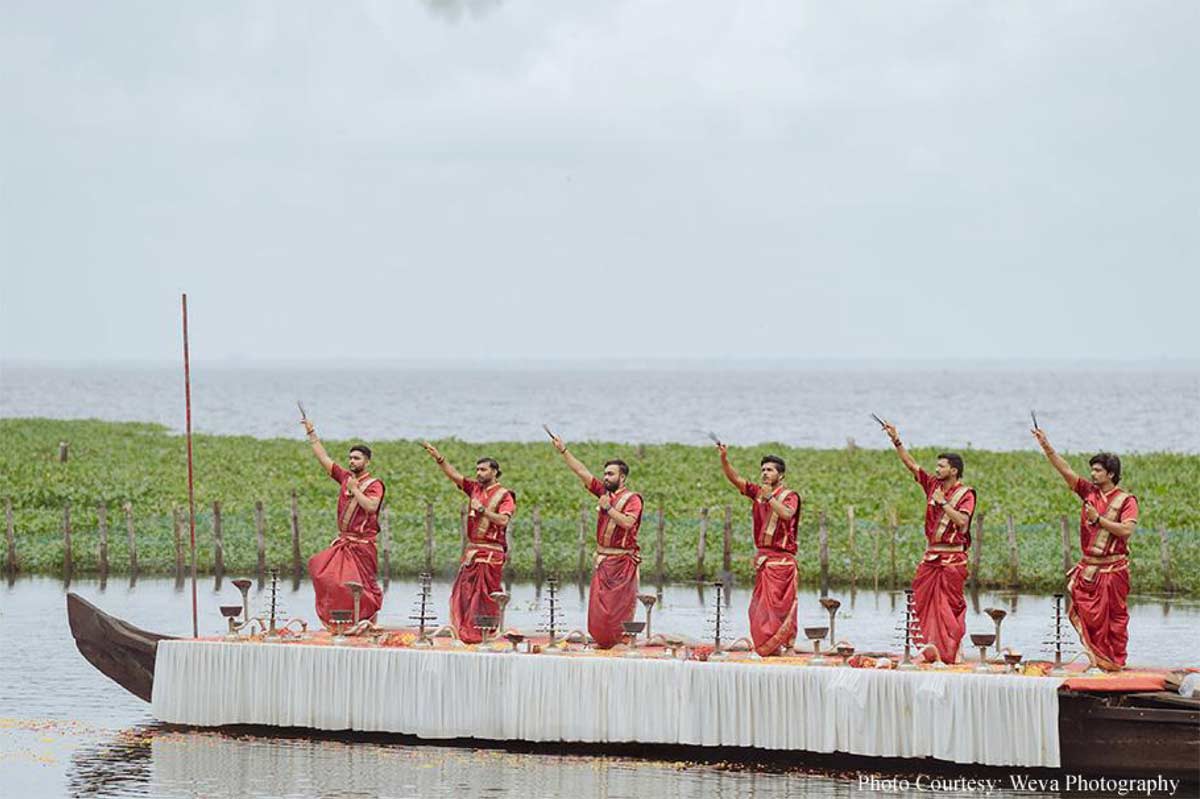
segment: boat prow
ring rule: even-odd
[[[70,629],[79,650],[83,657],[102,673],[142,700],[151,702],[157,644],[161,640],[170,640],[174,637],[145,631],[118,618],[109,615],[77,594],[69,592],[67,596],[67,612]]]

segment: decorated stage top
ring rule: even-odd
[[[1086,663],[1070,663],[1064,667],[1068,675],[1051,674],[1053,663],[1042,660],[1024,660],[1009,665],[1001,658],[989,661],[984,672],[977,657],[951,665],[925,662],[916,657],[907,665],[899,654],[882,652],[856,652],[843,656],[833,652],[788,654],[763,658],[742,647],[715,651],[714,646],[687,639],[675,646],[659,642],[648,644],[639,641],[632,647],[624,644],[605,650],[559,639],[554,645],[546,635],[528,635],[511,630],[480,644],[466,644],[447,636],[421,638],[417,628],[376,628],[366,634],[337,636],[326,630],[298,633],[290,629],[282,630],[277,638],[269,639],[260,634],[238,636],[236,640],[226,636],[207,636],[195,640],[210,642],[234,642],[244,645],[340,647],[366,649],[411,649],[415,651],[467,652],[584,658],[676,659],[703,662],[722,662],[771,667],[827,667],[943,673],[1006,674],[1063,680],[1063,689],[1099,692],[1161,691],[1171,671],[1192,671],[1196,669],[1172,669],[1140,667],[1112,673],[1086,673]]]

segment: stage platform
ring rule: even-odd
[[[974,674],[974,662],[939,670],[926,665],[912,672],[888,668],[808,665],[806,657],[757,659],[745,652],[720,662],[661,658],[657,647],[644,650],[648,657],[630,660],[621,651],[550,654],[484,652],[475,647],[452,648],[443,640],[433,649],[411,647],[415,636],[401,631],[389,635],[382,646],[351,638],[352,646],[333,646],[326,634],[279,643],[163,639],[157,646],[152,698],[152,714],[165,723],[199,726],[254,725],[404,734],[431,740],[464,738],[499,741],[663,744],[702,747],[751,747],[765,750],[848,754],[885,758],[931,758],[960,764],[1054,768],[1060,767],[1059,694],[1064,678],[1002,673]],[[1111,678],[1086,678],[1091,684]]]

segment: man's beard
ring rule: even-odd
[[[365,467],[361,465],[350,464],[349,471],[353,474],[357,475],[362,473],[365,469]]]
[[[614,481],[610,482],[607,478],[603,482],[604,487],[609,493],[616,492],[619,488],[619,482]]]

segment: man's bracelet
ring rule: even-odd
[[[440,457],[436,459],[435,459],[437,464],[441,465],[445,463],[445,457]]]

